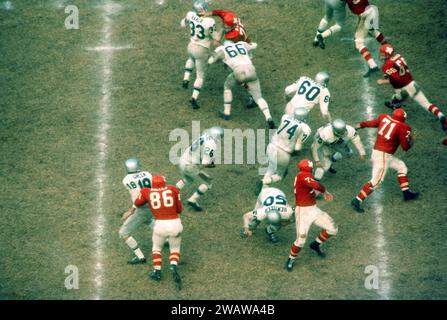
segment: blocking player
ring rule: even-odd
[[[359,159],[364,162],[365,158],[365,150],[361,140],[355,129],[351,126],[346,124],[342,119],[335,119],[333,122],[319,128],[314,138],[312,146],[312,155],[316,165],[315,176],[315,180],[320,181],[326,172],[336,173],[333,163],[340,160],[344,157],[352,157],[353,151],[349,145],[351,142],[355,147],[359,155]]]
[[[322,49],[325,49],[325,45],[324,40],[329,37],[340,31],[345,22],[346,12],[346,2],[339,0],[325,0],[325,16],[321,20],[318,27],[313,43],[314,47],[318,46]],[[335,24],[328,28],[329,24],[333,19],[335,20]]]
[[[195,211],[203,211],[203,209],[198,202],[199,198],[205,194],[212,187],[212,179],[204,169],[207,168],[214,168],[215,166],[216,151],[224,134],[223,128],[216,126],[208,129],[195,141],[192,144],[182,155],[179,162],[179,169],[183,178],[177,182],[176,187],[180,190],[182,189],[196,180],[200,180],[200,184],[196,190],[188,200],[188,205],[192,207]]]
[[[293,115],[296,108],[301,107],[305,107],[310,112],[316,104],[319,104],[321,113],[324,119],[329,122],[331,121],[331,116],[329,110],[330,93],[328,89],[329,78],[329,74],[324,71],[316,73],[315,79],[312,79],[306,76],[301,77],[294,83],[286,87],[285,92],[286,99],[291,99],[286,106],[285,111],[286,114]]]
[[[357,196],[351,201],[351,205],[358,213],[365,212],[361,205],[362,202],[382,183],[389,168],[397,171],[397,178],[405,201],[416,199],[419,195],[419,192],[414,192],[409,189],[409,183],[407,175],[408,169],[403,161],[394,156],[394,154],[399,146],[405,151],[409,150],[413,144],[415,139],[415,135],[411,133],[411,127],[405,123],[406,114],[403,108],[394,109],[392,116],[385,114],[380,114],[377,119],[362,122],[356,125],[356,128],[377,127],[378,129],[377,137],[371,157],[373,167],[371,180],[364,184]]]
[[[331,217],[325,212],[320,209],[316,206],[316,191],[323,193],[324,198],[327,202],[333,200],[332,194],[328,192],[324,186],[315,180],[312,173],[313,167],[312,160],[304,159],[299,162],[298,166],[300,171],[295,179],[294,186],[296,203],[295,214],[295,219],[297,234],[297,238],[291,247],[289,256],[286,262],[286,270],[290,272],[293,268],[293,264],[304,245],[307,237],[308,232],[312,224],[314,224],[323,229],[315,240],[310,244],[310,248],[316,252],[319,256],[324,257],[325,253],[321,251],[321,245],[331,237],[337,235],[338,228]]]
[[[190,77],[195,66],[196,70],[196,80],[195,78],[191,101],[192,109],[199,109],[198,99],[204,80],[207,63],[210,53],[210,47],[213,42],[216,47],[219,43],[214,18],[200,17],[196,14],[200,11],[208,10],[208,4],[202,0],[196,0],[192,10],[188,12],[185,18],[181,20],[181,26],[184,27],[189,26],[191,32],[191,36],[187,51],[189,56],[185,66],[185,71],[182,84],[182,88],[188,88]]]
[[[447,131],[447,121],[446,117],[437,106],[429,102],[419,86],[414,80],[405,59],[399,54],[395,52],[393,47],[389,44],[385,44],[380,47],[380,55],[384,62],[382,66],[382,69],[385,79],[379,79],[377,84],[386,84],[390,83],[394,88],[395,92],[390,101],[385,102],[385,106],[392,108],[398,107],[408,96],[416,102],[423,108],[438,118],[444,131]]]
[[[244,26],[235,12],[231,11],[217,10],[207,11],[203,11],[198,14],[206,17],[215,16],[219,16],[223,22],[225,33],[225,40],[229,40],[235,42],[243,41],[248,43],[252,42],[251,41],[247,34],[246,30]]]
[[[266,221],[268,225],[265,228],[265,232],[269,240],[273,243],[279,242],[276,233],[280,228],[294,221],[293,211],[289,204],[285,195],[280,189],[267,187],[269,188],[263,188],[258,197],[254,210],[248,212],[243,215],[243,227],[241,231],[241,238],[252,237],[253,232],[262,221]]]
[[[259,194],[261,188],[277,182],[283,179],[287,172],[290,159],[292,153],[300,151],[304,143],[311,134],[311,129],[306,123],[308,112],[306,108],[302,107],[298,107],[292,116],[285,114],[283,116],[279,127],[267,147],[266,153],[268,158],[268,168],[262,180],[257,182],[256,190],[256,194]]]
[[[119,235],[134,253],[134,257],[127,262],[130,264],[136,264],[145,263],[146,259],[139,246],[136,240],[132,237],[132,233],[140,226],[144,223],[146,223],[152,226],[153,222],[153,217],[148,207],[141,207],[136,210],[135,214],[125,220],[119,230]],[[134,158],[126,159],[125,166],[128,174],[124,178],[122,182],[124,186],[128,191],[130,195],[132,203],[136,200],[142,188],[151,188],[152,176],[148,171],[141,171],[140,161]]]
[[[226,120],[229,120],[231,112],[231,106],[233,98],[232,89],[237,85],[243,85],[248,91],[257,105],[264,115],[268,126],[271,130],[275,128],[274,122],[270,113],[269,107],[262,94],[259,80],[254,66],[249,55],[250,52],[256,49],[257,45],[256,43],[249,43],[241,41],[236,43],[227,40],[223,45],[216,48],[213,55],[209,58],[208,63],[212,64],[220,60],[230,67],[232,71],[228,76],[224,84],[224,111],[219,113],[220,117]]]
[[[179,289],[181,288],[181,279],[177,269],[180,257],[181,239],[181,235],[183,228],[179,215],[182,211],[182,206],[180,196],[180,192],[175,186],[166,186],[166,181],[164,176],[160,175],[154,175],[151,188],[143,188],[131,207],[124,214],[124,218],[129,218],[135,213],[136,209],[147,204],[150,209],[153,213],[155,220],[152,239],[153,243],[152,249],[153,269],[150,275],[151,280],[160,281],[162,276],[161,270],[162,262],[162,249],[167,239],[169,244],[170,252],[169,260],[173,278]]]
[[[386,42],[384,35],[379,30],[379,11],[376,5],[370,5],[368,0],[341,0],[346,2],[352,13],[358,16],[358,20],[355,35],[355,47],[366,61],[369,67],[367,72],[362,76],[366,78],[378,71],[378,67],[369,50],[365,45],[365,38],[369,35],[373,36],[380,44],[385,44]]]

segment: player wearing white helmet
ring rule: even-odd
[[[199,108],[198,99],[204,80],[208,58],[210,54],[210,48],[211,44],[218,45],[219,34],[217,33],[214,19],[209,17],[200,17],[197,12],[208,11],[208,4],[202,0],[196,0],[192,10],[188,12],[185,18],[181,20],[181,26],[185,27],[189,26],[191,32],[190,36],[191,36],[187,51],[189,56],[185,66],[185,71],[182,84],[183,88],[188,88],[190,77],[195,66],[196,70],[196,79],[195,79],[191,102],[193,109]]]
[[[256,49],[257,45],[256,43],[249,43],[241,41],[234,43],[230,41],[225,41],[224,45],[218,47],[208,61],[211,64],[217,62],[215,61],[223,60],[225,64],[231,68],[232,72],[228,75],[224,85],[224,111],[219,113],[222,118],[226,120],[230,119],[232,99],[233,101],[232,89],[237,85],[241,85],[246,88],[259,108],[263,113],[268,125],[272,130],[275,126],[267,103],[262,95],[260,84],[255,68],[250,57],[250,52]]]
[[[325,39],[340,31],[345,22],[346,12],[346,2],[338,0],[325,0],[325,16],[321,20],[318,27],[316,35],[314,39],[313,45],[318,46],[322,49],[326,48],[325,47],[324,39]],[[328,28],[329,23],[334,17],[335,24]]]
[[[265,188],[260,192],[254,210],[248,212],[243,215],[243,227],[241,230],[240,234],[242,238],[251,237],[254,231],[261,221],[265,221],[269,224],[265,227],[265,232],[270,242],[276,243],[278,240],[276,233],[280,228],[294,221],[293,210],[289,204],[285,195],[280,189],[274,188]]]
[[[148,207],[141,207],[136,210],[135,214],[126,219],[119,230],[119,235],[135,254],[135,257],[128,261],[129,264],[137,264],[146,262],[146,258],[139,247],[137,242],[131,235],[136,229],[144,223],[150,224],[152,227],[153,221],[153,217]],[[134,158],[130,158],[124,163],[128,174],[124,178],[122,182],[124,186],[129,192],[132,203],[138,197],[139,193],[142,188],[150,188],[152,183],[152,175],[146,171],[141,171],[140,161]]]
[[[315,176],[315,180],[321,180],[324,174],[328,171],[335,174],[336,172],[332,165],[335,162],[340,160],[344,157],[350,157],[353,153],[353,152],[348,143],[352,143],[358,151],[360,160],[364,162],[366,153],[360,138],[356,131],[352,126],[348,125],[341,119],[335,119],[333,122],[319,128],[316,132],[312,146],[312,154],[316,165]]]
[[[179,162],[179,169],[183,178],[177,182],[176,187],[180,190],[187,185],[198,179],[200,180],[200,184],[196,190],[188,200],[188,204],[196,211],[203,211],[203,208],[197,203],[198,199],[206,193],[212,187],[212,178],[202,169],[207,168],[214,168],[215,166],[216,155],[217,149],[224,134],[223,128],[216,126],[204,131],[202,135],[196,140],[192,144],[182,155]]]
[[[331,116],[329,110],[330,93],[327,87],[330,79],[328,72],[321,71],[316,74],[315,80],[305,76],[300,77],[295,83],[288,86],[285,90],[286,99],[291,99],[286,106],[285,111],[286,114],[293,115],[295,109],[299,107],[305,107],[310,112],[317,103],[319,104],[321,114],[326,121],[331,121]]]
[[[304,107],[298,107],[292,116],[284,114],[281,120],[281,124],[272,138],[271,141],[267,147],[267,155],[269,163],[267,170],[262,181],[258,181],[256,188],[256,194],[258,194],[262,186],[265,186],[280,181],[286,174],[292,153],[299,151],[302,149],[303,144],[311,134],[311,129],[306,123],[308,112]]]

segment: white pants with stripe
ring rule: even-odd
[[[374,149],[372,153],[371,158],[373,168],[372,169],[372,175],[371,182],[373,189],[377,186],[382,183],[389,168],[396,170],[398,175],[406,175],[408,171],[407,167],[403,161],[390,154]]]
[[[164,243],[168,240],[171,252],[180,252],[181,240],[181,234],[183,230],[183,226],[179,217],[178,219],[162,220],[156,220],[154,226],[152,240],[153,242],[152,251],[161,251],[164,245]]]
[[[416,102],[423,108],[428,111],[429,108],[431,104],[422,91],[419,86],[414,80],[407,85],[406,86],[399,89],[395,89],[395,93],[392,98],[394,99],[403,100],[408,96]]]
[[[295,241],[295,245],[301,248],[304,246],[307,236],[309,230],[312,224],[314,224],[321,228],[326,230],[330,235],[336,235],[338,231],[338,228],[333,219],[325,212],[320,209],[315,205],[311,206],[305,206],[307,207],[296,206],[295,211],[295,219],[297,235],[297,240]]]
[[[379,31],[379,13],[378,9],[375,5],[371,5],[366,8],[364,13],[359,17],[354,37],[355,37],[355,41],[356,49],[359,50],[364,47],[365,38],[370,34],[375,37],[376,37]]]

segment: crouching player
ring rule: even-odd
[[[293,209],[290,206],[284,193],[280,190],[276,188],[264,188],[259,195],[255,206],[254,210],[248,212],[243,215],[243,221],[244,225],[241,231],[241,238],[252,237],[253,232],[260,223],[261,221],[265,221],[269,224],[265,228],[265,232],[269,240],[274,243],[279,242],[276,233],[280,228],[294,221]]]
[[[180,196],[180,192],[175,186],[166,186],[165,176],[155,175],[152,181],[152,188],[143,188],[132,206],[124,215],[125,219],[135,213],[137,208],[147,204],[155,218],[152,240],[153,244],[152,248],[153,270],[150,274],[151,279],[157,281],[161,280],[162,249],[167,239],[170,250],[170,268],[172,272],[174,281],[179,289],[181,288],[181,278],[177,271],[177,267],[180,257],[181,235],[183,228],[179,215],[182,211],[182,206]]]
[[[297,238],[291,247],[289,256],[286,262],[286,270],[290,272],[293,268],[293,264],[304,244],[306,240],[308,231],[313,223],[323,229],[315,240],[310,244],[310,248],[315,251],[319,256],[324,257],[325,255],[321,250],[320,246],[332,236],[337,235],[338,228],[331,217],[325,212],[320,209],[316,206],[316,195],[315,190],[323,193],[325,201],[332,201],[333,197],[331,193],[327,192],[325,187],[314,179],[312,172],[313,168],[313,162],[307,159],[302,159],[298,165],[300,171],[295,179],[295,195],[296,201],[295,218],[297,234]]]

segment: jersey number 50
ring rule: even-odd
[[[150,196],[151,208],[156,209],[162,208],[161,207],[163,203],[164,208],[172,207],[174,204],[174,199],[172,195],[172,191],[170,190],[166,190],[161,193],[155,192],[150,193]]]

